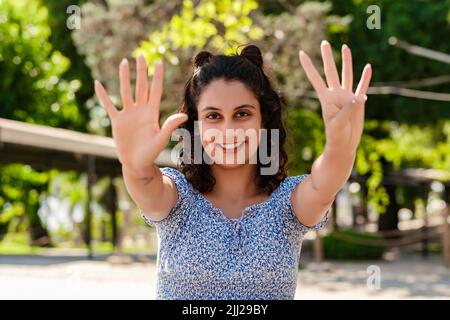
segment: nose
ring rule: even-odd
[[[245,132],[246,131],[241,128],[228,128],[225,130],[225,134],[221,137],[223,138],[217,141],[222,141],[222,143],[238,143],[242,142],[246,140]]]
[[[237,123],[231,119],[226,119],[218,128],[217,135],[214,140],[217,142],[222,143],[237,143],[243,140],[245,134],[245,130],[241,127],[239,123]]]
[[[224,138],[224,143],[236,143],[238,142],[238,138],[235,133],[235,129],[233,128],[226,128]]]

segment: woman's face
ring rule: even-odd
[[[262,119],[259,102],[251,91],[240,81],[226,81],[222,79],[218,79],[211,82],[208,86],[204,88],[199,98],[199,102],[197,106],[201,143],[205,151],[215,164],[229,168],[232,168],[244,165],[248,163],[256,163],[256,156],[260,139],[260,130],[262,127]]]

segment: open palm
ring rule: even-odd
[[[299,52],[299,58],[307,76],[318,96],[321,106],[325,126],[327,143],[329,147],[339,149],[343,148],[347,150],[354,151],[358,146],[362,133],[364,125],[364,109],[367,98],[366,94],[369,86],[372,73],[370,64],[366,65],[364,69],[359,83],[354,93],[353,90],[353,71],[351,51],[345,44],[342,48],[342,81],[340,81],[335,62],[332,53],[331,45],[326,41],[322,41],[321,48],[322,57],[326,82],[322,78],[310,59],[307,54],[302,51]]]
[[[140,56],[136,62],[137,75],[135,100],[133,99],[130,81],[130,75],[128,62],[125,58],[119,66],[120,92],[123,107],[120,111],[113,105],[101,83],[97,81],[95,83],[95,90],[99,99],[106,110],[111,121],[113,138],[116,144],[119,161],[123,164],[139,170],[152,166],[157,157],[167,144],[172,132],[182,123],[187,120],[187,115],[180,113],[172,115],[166,120],[161,128],[159,124],[159,111],[163,87],[163,66],[160,62],[155,65],[155,72],[152,80],[150,92],[148,83],[147,66],[144,57]]]

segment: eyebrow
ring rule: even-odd
[[[237,106],[234,110],[236,110],[244,108],[250,108],[257,109],[252,105],[248,104],[245,104]],[[212,106],[204,106],[201,111],[216,110],[221,110],[221,108],[219,108]]]

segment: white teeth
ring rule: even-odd
[[[237,144],[233,143],[227,143],[223,144],[219,143],[217,145],[225,149],[231,149],[229,150],[240,147],[244,142],[241,142]]]

